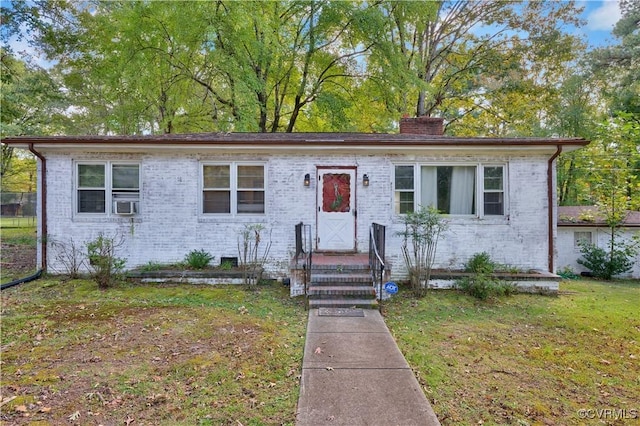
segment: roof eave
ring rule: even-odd
[[[68,136],[23,136],[2,139],[2,142],[18,148],[27,149],[31,147],[41,150],[67,150],[93,152],[100,151],[117,151],[128,152],[156,150],[210,150],[223,151],[227,150],[253,152],[262,151],[269,152],[281,150],[294,151],[343,151],[364,150],[368,152],[377,151],[399,151],[478,150],[530,150],[539,151],[554,150],[561,145],[565,153],[580,148],[590,143],[584,139],[488,138],[458,138],[416,135],[382,134],[317,134],[293,133],[289,134],[224,134],[200,135],[126,136]]]

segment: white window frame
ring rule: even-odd
[[[574,251],[576,252],[580,252],[581,250],[580,241],[585,240],[586,240],[588,244],[593,244],[593,232],[591,231],[575,231],[573,232],[574,242]],[[588,233],[588,238],[582,238],[581,239],[579,234],[582,234],[582,237],[586,237]]]
[[[507,184],[508,180],[507,175],[507,168],[506,164],[500,163],[483,163],[478,165],[477,176],[476,180],[479,187],[476,195],[477,199],[478,217],[504,217],[508,215],[507,190]],[[501,215],[487,215],[484,211],[484,196],[488,193],[502,193],[503,197],[502,196],[503,211]],[[500,166],[502,169],[502,190],[485,189],[484,185],[485,173],[485,168],[495,168]]]
[[[246,162],[242,161],[222,162],[208,161],[201,163],[200,170],[200,175],[199,210],[201,215],[207,217],[219,216],[228,217],[250,217],[255,216],[264,217],[267,213],[267,171],[266,162]],[[206,166],[228,166],[230,170],[230,211],[223,213],[209,213],[204,211],[204,193],[207,190],[204,185],[204,170]],[[239,190],[245,190],[262,191],[264,195],[264,212],[248,213],[238,212],[238,167],[242,166],[258,166],[262,167],[263,173],[263,188],[242,188]]]
[[[414,201],[413,212],[421,203],[421,171],[423,166],[432,167],[453,167],[457,166],[470,167],[475,167],[475,213],[466,215],[464,214],[447,214],[448,217],[473,218],[503,218],[508,217],[509,213],[508,192],[508,167],[507,163],[490,163],[468,162],[400,162],[392,164],[393,168],[393,180],[392,203],[393,214],[397,216],[402,216],[405,214],[397,212],[396,193],[401,192],[414,192]],[[485,192],[502,192],[503,196],[503,215],[486,215],[484,211],[484,196]],[[490,167],[502,167],[503,172],[502,179],[503,187],[501,191],[495,190],[485,190],[484,185],[484,169]],[[400,189],[396,191],[395,172],[397,166],[413,166],[413,191]]]
[[[140,162],[134,161],[122,161],[112,160],[102,161],[90,160],[88,161],[78,160],[74,162],[73,207],[75,216],[84,217],[118,217],[123,216],[115,213],[114,204],[115,199],[122,201],[129,201],[135,203],[135,210],[137,214],[140,210],[141,171]],[[138,166],[138,181],[137,190],[133,190],[129,191],[121,189],[113,189],[112,171],[114,166],[127,165],[134,165]],[[105,212],[80,212],[79,197],[79,190],[103,190],[105,193]],[[79,167],[85,165],[99,165],[104,167],[104,187],[80,187],[79,182],[80,176]]]

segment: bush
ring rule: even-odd
[[[416,297],[424,297],[430,280],[431,272],[435,259],[437,244],[442,232],[446,230],[448,224],[436,208],[420,206],[417,211],[407,213],[404,217],[405,230],[396,234],[403,238],[402,252],[413,292]]]
[[[148,263],[138,268],[141,271],[145,272],[149,272],[158,271],[166,267],[167,265],[157,262],[153,261],[149,261]]]
[[[98,238],[87,243],[88,256],[90,268],[93,270],[92,277],[97,283],[99,288],[109,288],[120,278],[126,262],[125,259],[115,257],[115,249],[121,245],[122,241],[117,241],[112,237],[107,237],[100,233]]]
[[[203,250],[193,250],[187,254],[184,261],[190,269],[203,269],[209,265],[209,263],[215,258],[211,254]]]
[[[456,288],[480,300],[485,300],[492,297],[509,296],[516,292],[517,288],[515,284],[495,278],[492,274],[500,265],[491,260],[490,255],[486,252],[481,252],[474,255],[469,261],[465,263],[465,271],[474,273],[473,276],[461,278],[456,283]]]
[[[578,263],[589,269],[595,277],[607,280],[611,279],[615,275],[623,273],[631,270],[634,264],[632,257],[635,256],[635,252],[631,246],[618,247],[608,252],[592,243],[585,243],[581,245],[581,251],[583,258],[578,259]]]
[[[228,260],[222,261],[219,267],[220,270],[226,270],[224,271],[232,270],[234,266],[233,262]]]
[[[494,272],[496,268],[496,263],[490,259],[490,255],[486,252],[481,252],[473,255],[471,259],[465,263],[465,272],[483,273],[487,273],[489,274]]]
[[[564,279],[576,279],[579,277],[569,266],[565,266],[565,267],[557,271],[557,275],[558,275]]]
[[[86,256],[80,244],[76,243],[71,237],[67,242],[57,241],[51,241],[51,244],[55,251],[53,256],[59,264],[61,264],[64,271],[71,279],[79,278],[80,272],[86,265]]]
[[[248,224],[238,233],[238,248],[240,267],[243,273],[243,282],[251,289],[255,289],[256,285],[262,281],[262,276],[264,269],[272,243],[271,238],[271,231],[269,231],[268,241],[261,245],[263,241],[263,232],[266,228],[261,224]]]

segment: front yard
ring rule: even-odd
[[[557,297],[522,294],[492,302],[478,302],[465,295],[453,291],[432,292],[419,301],[412,298],[399,297],[386,305],[386,321],[400,348],[416,374],[442,425],[503,424],[529,425],[638,424],[640,417],[640,281],[603,282],[579,280],[561,282],[561,294]]]
[[[307,314],[301,301],[289,299],[287,289],[277,285],[262,287],[255,291],[244,291],[240,286],[150,285],[124,285],[104,291],[96,290],[96,283],[86,280],[63,281],[49,278],[24,284],[2,292],[2,354],[1,415],[2,424],[157,425],[230,425],[293,424],[297,398]]]
[[[277,284],[259,286],[257,291],[245,291],[242,286],[163,285],[124,283],[102,292],[91,280],[66,280],[48,277],[2,291],[0,359],[0,425],[36,425],[261,425],[294,424],[307,316],[302,300],[289,298],[287,288]],[[386,322],[426,393],[443,425],[509,424],[520,425],[637,424],[640,413],[640,281],[603,282],[580,280],[561,282],[559,297],[522,294],[483,303],[455,291],[430,291],[424,299],[413,299],[408,288],[383,306]],[[30,230],[24,238],[3,229],[2,272],[4,281],[33,271],[11,272],[11,264],[34,264],[17,260],[10,251],[35,242]]]

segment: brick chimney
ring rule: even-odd
[[[443,135],[443,118],[423,116],[418,117],[404,117],[400,119],[400,134],[406,134],[436,135],[439,136]]]

